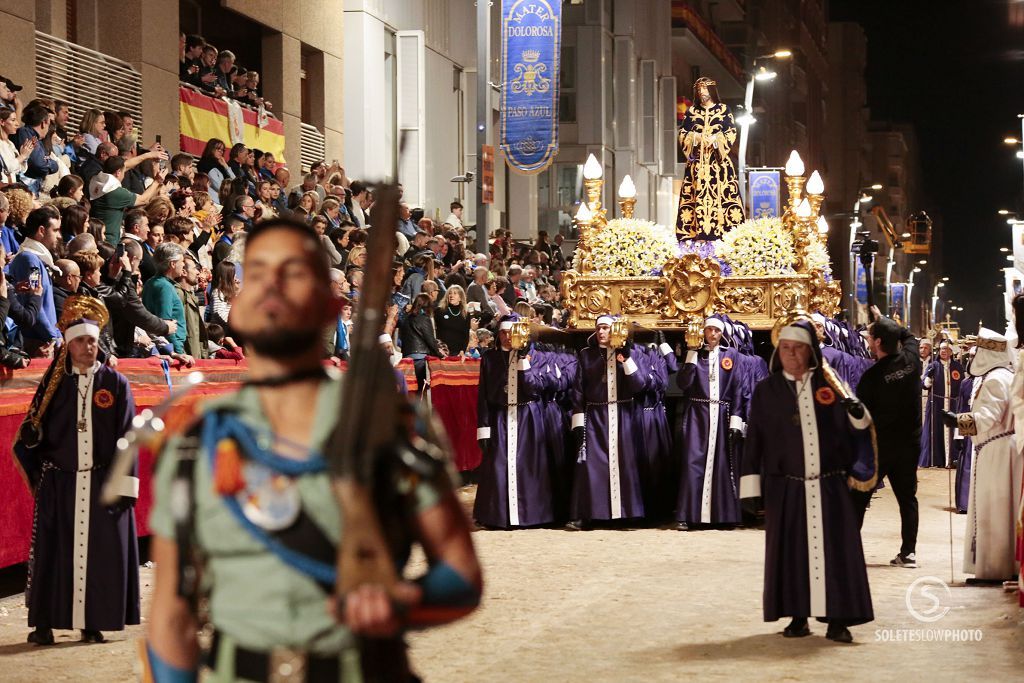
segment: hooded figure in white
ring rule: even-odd
[[[976,356],[970,367],[970,374],[975,377],[974,397],[970,411],[958,414],[946,413],[946,419],[975,442],[964,553],[964,572],[980,580],[1001,581],[1010,579],[1017,574],[1015,526],[1019,507],[1024,459],[1016,446],[1014,434],[1014,416],[1010,400],[1014,374],[1006,337],[983,327],[978,336]]]

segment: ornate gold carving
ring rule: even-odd
[[[788,283],[775,288],[772,299],[773,310],[772,317],[780,317],[793,309],[802,308],[806,308],[804,301],[806,297],[806,292],[801,283]]]
[[[654,287],[642,287],[640,288],[622,288],[620,295],[620,306],[622,313],[637,314],[659,314],[664,301],[662,290]]]
[[[712,259],[702,259],[698,254],[686,254],[680,258],[670,260],[664,267],[661,282],[666,298],[662,311],[664,316],[676,318],[683,314],[706,315],[713,310],[718,299],[718,284],[721,277],[720,265]]]
[[[828,317],[834,317],[839,311],[839,305],[841,298],[841,286],[835,281],[829,282],[825,280],[825,276],[822,271],[816,270],[811,273],[811,278],[808,284],[808,290],[809,310],[818,312]]]
[[[577,287],[577,283],[579,275],[577,271],[573,270],[568,270],[562,274],[561,286],[560,286],[563,303],[568,314],[568,318],[566,322],[569,327],[576,327],[579,322],[579,316],[577,308],[579,291]]]
[[[580,305],[581,313],[585,312],[593,314],[605,314],[611,312],[610,303],[610,292],[608,286],[601,284],[596,284],[584,287],[580,301]]]
[[[725,285],[721,290],[722,299],[726,313],[730,315],[735,314],[768,314],[767,305],[767,288],[759,286],[748,286],[736,287]]]

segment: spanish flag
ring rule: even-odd
[[[273,153],[276,159],[284,159],[285,141],[283,122],[269,115],[265,116],[261,126],[260,113],[243,107],[241,112],[244,123],[241,127],[242,139],[231,135],[231,120],[228,103],[222,99],[211,97],[184,86],[179,86],[180,128],[180,150],[196,157],[200,157],[208,140],[219,137],[229,148],[236,141],[243,142],[247,147]]]

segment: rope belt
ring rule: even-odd
[[[600,402],[588,402],[585,404],[589,407],[590,406],[605,406],[617,404],[630,403],[634,402],[632,398],[627,398],[614,401]]]
[[[798,476],[780,473],[776,473],[768,474],[768,476],[772,476],[784,478],[795,481],[802,482],[813,481],[836,476],[846,476],[847,472],[844,470],[835,470],[808,477]]]
[[[1012,436],[1016,433],[1013,431],[1007,431],[991,437],[986,440],[975,447],[976,453],[980,453],[981,449],[988,444],[992,442],[1009,436]]]
[[[692,397],[688,397],[687,400],[694,402],[706,404],[718,404],[727,406],[730,406],[730,401],[717,400]]]
[[[505,404],[505,408],[520,407],[530,405],[538,402],[535,398],[527,401],[514,403],[509,403]]]
[[[102,470],[106,468],[108,464],[95,464],[89,468],[71,469],[61,468],[52,461],[47,460],[42,462],[42,470],[44,473],[52,470],[67,473],[71,473]]]

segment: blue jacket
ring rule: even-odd
[[[15,283],[29,280],[30,273],[33,268],[39,269],[42,292],[40,311],[35,323],[32,327],[21,330],[22,335],[26,338],[38,340],[45,342],[62,339],[62,334],[57,327],[57,321],[53,297],[53,287],[48,268],[39,256],[31,252],[22,250],[9,265],[8,271],[10,280]],[[18,293],[18,299],[26,307],[30,305],[31,293]]]
[[[42,179],[58,170],[57,162],[50,158],[47,154],[36,131],[24,125],[15,133],[14,144],[16,149],[20,149],[26,140],[34,138],[37,142],[27,161],[28,167],[24,175],[34,179]]]

